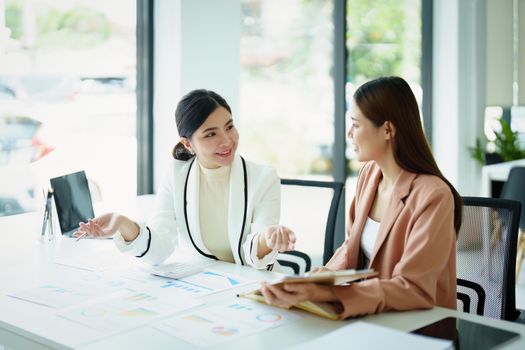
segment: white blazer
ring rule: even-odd
[[[119,250],[142,258],[155,265],[166,260],[174,251],[186,257],[216,259],[203,243],[200,229],[199,206],[199,167],[194,158],[187,161],[174,160],[164,180],[157,191],[155,208],[146,225],[141,225],[139,235],[133,242],[126,242],[119,233],[115,235],[114,240]],[[280,208],[280,179],[273,168],[246,161],[241,157],[236,155],[232,164],[230,174],[228,232],[229,240],[234,259],[237,264],[253,266],[258,269],[271,269],[278,252],[273,251],[261,259],[257,258],[258,235],[266,230],[269,225],[279,224]]]

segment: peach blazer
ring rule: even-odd
[[[402,171],[396,183],[393,191],[390,205],[381,222],[369,266],[379,272],[379,277],[362,281],[346,286],[331,287],[344,308],[339,317],[344,318],[393,310],[406,310],[431,308],[435,305],[455,309],[456,305],[456,232],[454,226],[454,202],[452,193],[446,183],[436,176],[418,174]],[[334,270],[362,268],[363,256],[360,247],[361,234],[376,194],[378,185],[382,177],[382,172],[375,162],[368,162],[360,172],[355,196],[350,207],[345,241],[337,250],[326,266]]]

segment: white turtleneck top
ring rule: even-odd
[[[201,235],[204,243],[210,252],[222,261],[234,262],[234,258],[231,249],[228,233],[228,217],[229,199],[230,177],[230,167],[221,167],[214,169],[205,168],[199,163],[200,176],[199,191],[199,219]]]

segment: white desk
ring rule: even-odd
[[[506,181],[508,177],[510,171],[512,167],[519,166],[525,166],[525,158],[517,160],[495,164],[484,166],[482,168],[482,196],[487,197],[491,197],[492,191],[492,181]]]
[[[61,249],[65,249],[75,242],[70,239],[60,239],[52,243],[39,243],[40,217],[36,212],[10,217],[0,218],[0,300],[0,344],[13,349],[121,349],[149,349],[188,348],[188,344],[148,326],[144,326],[109,337],[100,339],[100,334],[81,325],[56,316],[56,310],[6,296],[7,293],[26,288],[37,283],[42,283],[57,275],[63,278],[76,274],[78,270],[52,263],[52,257]],[[213,349],[278,349],[296,345],[306,342],[354,321],[339,322],[323,319],[301,311],[293,311],[302,316],[301,320],[287,325],[221,344]],[[494,320],[441,308],[435,308],[431,310],[396,313],[387,313],[363,318],[366,321],[406,331],[415,329],[449,315],[455,316],[521,333],[521,338],[507,345],[506,349],[525,349],[525,326],[504,321]],[[214,268],[257,280],[267,279],[269,273],[231,264],[218,262]],[[206,297],[204,307],[222,302],[232,298],[239,290],[232,290]],[[97,241],[101,244],[114,244],[109,241]]]

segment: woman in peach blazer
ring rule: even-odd
[[[346,240],[322,270],[337,270],[370,267],[379,273],[378,277],[343,286],[325,286],[314,284],[286,284],[281,287],[263,284],[261,290],[268,303],[280,306],[290,306],[305,300],[334,302],[340,305],[340,318],[377,313],[390,310],[405,310],[430,308],[435,305],[456,309],[456,271],[455,250],[456,236],[461,224],[462,199],[452,185],[444,178],[436,164],[424,134],[415,97],[406,81],[398,77],[384,77],[365,83],[355,93],[351,113],[352,125],[348,133],[353,145],[357,160],[366,162],[359,175],[355,197],[352,202],[349,213]]]

